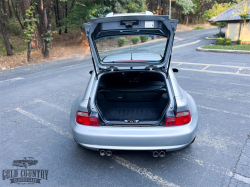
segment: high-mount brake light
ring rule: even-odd
[[[175,117],[170,117],[166,119],[165,126],[178,126],[188,124],[191,120],[191,116],[189,111],[184,111],[182,112],[177,112]]]
[[[98,118],[94,117],[90,117],[88,113],[86,112],[77,111],[76,116],[76,121],[78,124],[90,126],[99,126],[99,123]]]

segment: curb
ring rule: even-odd
[[[173,49],[179,48],[187,46],[196,44],[200,42],[201,42],[201,40],[197,40],[197,41],[189,43],[176,46],[173,47]]]
[[[240,50],[231,50],[217,49],[204,49],[200,47],[199,47],[195,50],[205,52],[211,52],[226,53],[230,53],[245,54],[250,54],[250,51]]]
[[[213,38],[205,37],[205,40],[217,40],[219,38]]]

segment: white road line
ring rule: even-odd
[[[73,139],[73,136],[68,132],[64,133],[60,128],[52,124],[51,124],[43,119],[28,112],[20,108],[16,108],[15,110],[28,117],[45,126],[46,126],[51,129],[58,133],[59,133],[72,139]]]
[[[225,111],[213,108],[203,106],[199,105],[196,106],[204,109],[211,110],[219,112],[223,112],[224,113],[236,115],[248,118],[250,118],[250,115],[241,114],[233,112]]]
[[[201,72],[209,73],[222,74],[227,74],[241,76],[250,76],[250,74],[239,74],[228,72],[217,71],[203,70],[192,69],[184,68],[179,68],[178,66],[178,69],[190,71],[194,71]]]
[[[202,40],[196,40],[198,41],[193,42],[180,45],[176,46],[173,47],[173,49],[184,47],[191,45],[193,45],[198,43]]]
[[[208,65],[201,70],[203,71],[209,67],[211,65]]]
[[[118,156],[114,156],[116,155],[112,156],[112,159],[119,164],[120,164],[135,172],[136,172],[141,175],[145,177],[154,182],[155,182],[161,186],[168,187],[178,187],[178,185],[171,183],[158,176],[152,174],[151,172],[147,171],[147,169],[138,167],[137,165],[133,164],[130,162]]]
[[[250,69],[250,67],[238,66],[223,65],[215,64],[210,64],[202,63],[198,63],[184,62],[173,61],[170,63],[180,63],[184,64],[197,65],[206,65],[213,66],[224,67],[239,68],[243,68]]]
[[[43,104],[57,109],[68,114],[70,114],[70,112],[61,107],[60,107],[56,105],[54,105],[45,101],[38,99],[36,99],[35,102],[38,102]]]
[[[0,81],[0,86],[1,84],[5,84],[8,83],[6,84],[11,83],[15,81],[25,79],[21,77],[17,77],[17,78],[8,79],[6,80]]]
[[[239,102],[250,103],[250,100],[246,100],[242,101],[238,99],[230,98],[227,97],[222,95],[211,95],[206,93],[202,93],[185,90],[189,93],[194,94],[201,95],[213,98],[215,97],[220,98],[231,100],[238,101]],[[247,97],[245,96],[244,96],[242,97]]]
[[[213,82],[227,84],[231,84],[241,86],[250,86],[250,85],[244,84],[233,83],[220,81],[216,80],[201,79],[198,80],[201,80]],[[197,78],[195,78],[184,76],[175,76],[178,78],[183,78],[188,79],[197,80]]]
[[[237,72],[235,73],[237,74],[241,73],[239,72],[244,68],[239,68]]]
[[[241,181],[247,184],[250,184],[250,178],[246,177],[236,173],[234,173],[233,178],[239,181]]]

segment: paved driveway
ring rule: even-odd
[[[180,71],[176,76],[180,85],[193,96],[198,106],[199,116],[199,127],[196,141],[189,147],[179,151],[167,153],[166,158],[153,158],[150,152],[117,151],[112,158],[102,157],[96,152],[80,148],[72,139],[69,121],[69,111],[74,99],[85,90],[89,77],[89,71],[93,69],[89,56],[81,60],[75,59],[45,63],[27,67],[18,68],[14,70],[0,71],[0,158],[0,167],[6,178],[6,172],[16,169],[26,169],[19,167],[12,166],[13,160],[19,160],[23,157],[32,157],[38,161],[37,165],[26,168],[36,172],[36,177],[41,179],[41,184],[34,186],[179,186],[212,186],[250,186],[250,142],[249,138],[250,124],[250,77],[248,71],[250,64],[249,55],[216,53],[196,52],[195,48],[210,42],[201,38],[218,30],[213,29],[202,31],[192,31],[177,33],[177,37],[182,38],[176,41],[175,46],[201,39],[201,43],[195,45],[174,49],[172,66],[178,67]],[[14,186],[9,179],[0,179],[0,186]]]

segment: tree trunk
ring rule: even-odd
[[[68,15],[68,5],[66,0],[65,2],[65,16],[67,19]],[[66,25],[64,33],[68,33],[67,29],[67,25]]]
[[[16,3],[14,6],[13,0],[10,2],[12,2],[12,6],[16,17],[22,29],[24,30],[24,27],[19,17],[18,8]]]
[[[188,25],[189,21],[189,15],[186,15],[186,25]]]
[[[51,38],[51,26],[53,15],[52,17],[53,7],[53,0],[49,0],[48,9],[48,22],[47,27],[46,38]],[[45,40],[45,45],[44,58],[49,58],[49,53],[51,44],[51,40]]]
[[[29,41],[28,44],[27,56],[27,60],[30,61],[31,57],[30,58],[31,48],[31,41]]]
[[[27,9],[29,9],[30,8],[31,0],[23,0],[21,1],[20,2],[20,7],[23,17],[23,19],[26,19],[26,13]],[[25,21],[24,26],[27,26],[27,24]],[[13,0],[12,1],[13,3]]]
[[[9,18],[12,18],[12,11],[10,5],[9,0],[7,2],[7,8],[9,16]]]
[[[5,24],[5,23],[1,10],[0,11],[0,15],[1,13],[0,18],[0,22],[1,30],[3,37],[4,41],[7,54],[7,56],[12,56],[13,54],[10,42],[9,41],[9,40],[6,29]]]
[[[157,0],[157,15],[160,15],[160,0]]]

